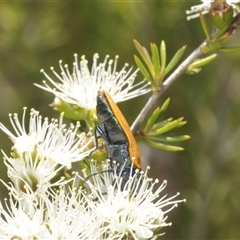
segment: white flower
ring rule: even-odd
[[[220,9],[223,8],[221,7],[226,8],[227,6],[231,6],[235,11],[235,12],[239,12],[240,10],[239,6],[236,4],[240,3],[240,0],[228,0],[224,1],[208,0],[202,0],[200,1],[204,3],[191,7],[191,10],[187,10],[186,13],[188,14],[192,14],[191,16],[187,17],[187,20],[190,20],[199,16],[199,12],[201,12],[201,14],[207,14],[213,8],[215,11],[214,7],[215,5],[220,14],[224,9]],[[218,10],[219,6],[221,8]],[[228,4],[226,5],[223,4]]]
[[[53,162],[47,158],[39,157],[38,155],[34,156],[29,153],[24,154],[24,157],[20,158],[13,158],[9,157],[3,152],[5,158],[4,162],[7,167],[7,172],[9,177],[13,183],[15,188],[15,194],[23,197],[24,198],[41,195],[43,195],[50,186],[55,186],[63,183],[65,179],[61,178],[56,182],[50,184],[50,180],[55,177],[58,172],[63,166],[58,166],[58,164]],[[10,187],[5,184],[8,188]]]
[[[26,130],[25,125],[26,108],[24,108],[22,120],[22,125],[20,122],[16,113],[12,116],[10,113],[10,121],[16,134],[16,136],[10,131],[0,122],[0,127],[10,138],[14,144],[12,148],[13,152],[16,153],[17,157],[23,158],[21,154],[27,153],[31,153],[36,154],[40,157],[45,157],[53,162],[57,163],[70,168],[72,162],[79,161],[86,157],[92,151],[87,148],[90,142],[84,134],[77,134],[78,129],[80,125],[78,122],[76,126],[71,125],[67,130],[66,125],[62,123],[63,115],[61,115],[60,120],[52,119],[50,123],[46,117],[43,121],[41,114],[33,109],[32,109],[30,113],[30,118],[28,131]]]
[[[52,191],[46,196],[45,201],[45,213],[44,220],[46,227],[45,231],[41,234],[40,239],[98,239],[102,231],[98,221],[96,221],[96,215],[94,210],[89,206],[94,206],[94,204],[91,204],[92,200],[87,199],[84,195],[82,189],[72,188],[71,190],[70,188],[66,190],[64,187],[60,187],[60,190],[56,192]]]
[[[75,53],[75,61],[73,65],[73,72],[69,71],[68,65],[62,66],[62,61],[58,62],[60,63],[61,75],[56,72],[53,67],[51,69],[60,82],[58,83],[53,80],[44,70],[40,70],[54,87],[49,86],[46,81],[43,82],[45,86],[43,86],[36,84],[35,85],[45,90],[53,93],[56,97],[61,99],[66,102],[70,103],[89,110],[95,109],[96,103],[96,97],[99,90],[105,90],[112,96],[115,102],[119,102],[127,100],[149,92],[151,89],[148,84],[144,81],[134,85],[137,70],[131,73],[132,67],[130,70],[126,70],[127,64],[117,73],[117,62],[118,56],[116,56],[115,61],[109,60],[109,56],[107,55],[103,63],[98,64],[98,54],[95,54],[93,58],[93,63],[91,71],[88,66],[88,62],[85,58],[85,56],[82,57],[80,63],[78,63],[78,57]]]
[[[32,203],[28,203],[33,206],[29,208],[22,205],[20,199],[14,201],[10,198],[10,203],[6,204],[8,211],[3,209],[2,205],[0,205],[0,212],[2,217],[0,219],[0,235],[1,239],[13,239],[14,237],[18,239],[96,239],[100,228],[94,223],[95,217],[94,212],[93,214],[84,206],[86,205],[85,200],[79,193],[72,191],[68,194],[63,187],[56,193],[52,192],[50,201],[49,193],[44,197],[39,200],[36,198]]]
[[[49,189],[39,196],[35,195],[24,198],[15,193],[15,188],[7,187],[10,191],[10,200],[5,211],[0,204],[0,239],[7,239],[15,238],[24,239],[91,239],[95,240],[100,239],[150,239],[155,238],[159,235],[158,231],[163,227],[172,225],[170,223],[166,223],[167,213],[178,205],[176,204],[185,200],[172,200],[180,194],[168,198],[160,195],[166,185],[166,181],[154,191],[158,181],[153,181],[147,177],[147,172],[143,173],[138,171],[124,184],[124,190],[122,190],[122,178],[116,175],[116,170],[118,166],[114,164],[113,171],[104,171],[93,174],[90,178],[86,179],[84,188],[78,187],[84,179],[78,176],[72,178],[71,186],[62,183],[57,190]],[[109,166],[107,162],[103,167],[107,170]]]
[[[87,187],[96,201],[96,208],[97,218],[104,230],[104,234],[102,235],[102,239],[106,239],[110,236],[116,239],[128,238],[139,239],[152,239],[152,238],[160,228],[171,225],[171,223],[166,223],[167,213],[177,206],[178,203],[186,200],[172,200],[179,195],[179,193],[169,198],[166,195],[160,198],[158,197],[166,186],[167,182],[165,180],[154,192],[153,188],[155,188],[159,180],[153,181],[147,177],[147,170],[145,173],[141,172],[136,172],[125,185],[124,190],[122,190],[122,178],[114,174],[109,170],[91,175],[86,182]],[[113,169],[115,173],[117,172]]]
[[[14,200],[12,195],[10,193],[10,199],[5,201],[6,208],[4,208],[0,202],[0,239],[30,239],[34,240],[43,227],[43,216],[44,212],[36,208],[35,202],[28,201],[28,205],[24,204],[23,206],[21,200]]]
[[[28,205],[20,198],[13,198],[14,195],[10,195],[10,199],[6,204],[7,210],[4,209],[0,202],[0,239],[30,239],[34,240],[39,239],[79,239],[84,240],[93,239],[100,239],[99,237],[102,232],[101,226],[99,226],[99,222],[95,221],[96,215],[94,210],[88,206],[95,206],[89,203],[89,200],[84,195],[82,189],[71,188],[66,189],[66,186],[61,186],[58,191],[49,190],[46,194],[39,197],[32,198],[32,201],[28,201]]]

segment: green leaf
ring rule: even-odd
[[[160,122],[154,124],[150,130],[147,134],[147,135],[151,135],[152,133],[153,132],[154,132],[159,129],[163,127],[172,122],[172,118],[170,118],[165,120],[164,120]]]
[[[168,142],[178,142],[187,140],[191,138],[189,135],[171,136],[173,137],[165,136],[163,136],[159,135],[161,136],[156,136],[152,137],[150,136],[147,138],[153,141]]]
[[[210,39],[210,34],[208,29],[207,24],[205,20],[205,16],[201,14],[201,13],[200,11],[199,16],[202,27],[203,30],[205,34],[207,39]]]
[[[160,115],[167,109],[170,102],[170,98],[169,98],[162,104],[161,108],[157,107],[149,118],[144,129],[143,130],[146,134],[152,127],[153,129],[153,126]],[[163,125],[160,126],[164,126],[163,123],[159,123]],[[166,122],[164,123],[166,124],[170,121]]]
[[[150,45],[151,47],[152,56],[152,60],[154,67],[155,76],[154,77],[155,80],[159,78],[160,76],[160,63],[161,65],[160,61],[158,49],[156,45],[156,44],[151,43]]]
[[[178,128],[184,125],[185,124],[187,123],[182,121],[183,119],[184,118],[180,118],[178,119],[177,119],[167,124],[161,128],[156,130],[157,131],[151,132],[151,135],[158,135],[169,131],[175,128]]]
[[[151,59],[146,49],[139,44],[136,40],[134,40],[134,44],[141,56],[143,60],[146,64],[149,70],[151,75],[154,77],[154,67],[151,61]]]
[[[157,107],[149,118],[146,124],[144,129],[143,130],[144,132],[148,132],[156,121],[160,113],[160,109],[158,106],[158,109]]]
[[[188,122],[186,121],[181,121],[175,128],[175,129],[178,128],[182,127],[183,126]],[[182,117],[182,119],[183,119],[183,118]]]
[[[135,55],[134,54],[134,58],[137,65],[146,80],[151,84],[154,89],[158,88],[157,87],[157,86],[153,79],[149,74],[149,73],[145,67],[142,63],[140,59]]]
[[[136,40],[133,40],[135,46],[137,50],[143,59],[147,56],[145,56],[146,52],[146,49],[139,44]]]
[[[213,61],[217,56],[217,54],[213,54],[205,58],[195,60],[192,64],[188,66],[188,70],[191,70],[192,69],[201,67]]]
[[[240,50],[240,46],[236,47],[229,47],[221,48],[220,51],[227,52],[232,52],[239,51]]]
[[[179,61],[183,55],[185,51],[186,47],[187,46],[184,46],[178,50],[173,57],[165,69],[165,73],[163,74],[167,75],[176,65]]]
[[[217,54],[213,54],[205,58],[200,59],[196,59],[191,65],[189,65],[186,71],[186,74],[190,74],[190,75],[198,73],[203,69],[201,67],[209,63],[214,60],[217,56]]]
[[[160,109],[160,111],[159,115],[160,115],[164,112],[165,112],[168,107],[170,102],[170,98],[167,98],[163,104],[162,105]]]
[[[166,46],[164,41],[162,41],[160,47],[161,64],[161,76],[163,77],[166,65]]]
[[[155,142],[150,140],[146,138],[143,139],[150,145],[156,148],[168,151],[180,151],[184,150],[184,148],[176,146],[168,145],[160,143]]]
[[[188,70],[184,73],[191,75],[199,73],[202,69],[203,68],[195,68],[193,69]]]

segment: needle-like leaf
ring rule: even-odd
[[[166,67],[165,69],[165,73],[163,74],[167,75],[175,66],[179,61],[183,55],[185,51],[186,47],[187,46],[184,46],[178,50],[173,57],[169,63]]]

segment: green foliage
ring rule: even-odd
[[[141,131],[141,138],[145,141],[150,145],[156,148],[168,151],[179,151],[184,149],[181,147],[170,145],[167,143],[171,143],[178,142],[186,140],[190,138],[188,135],[174,136],[163,136],[162,134],[169,132],[173,130],[181,127],[186,124],[186,121],[183,121],[183,118],[181,118],[174,120],[172,118],[158,122],[157,121],[161,114],[166,111],[170,102],[170,101],[169,97],[163,104],[160,108],[155,109],[155,110],[149,118],[145,126]]]
[[[190,65],[189,65],[187,70],[186,73],[189,74],[194,74],[199,72],[200,70],[201,72],[201,67],[208,64],[214,60],[217,56],[217,54],[213,54],[205,58],[197,59]]]
[[[186,46],[184,46],[178,50],[173,57],[167,66],[165,70],[165,75],[167,75],[177,64],[180,60],[184,53],[186,48]]]
[[[235,52],[240,50],[240,46],[238,47],[223,47],[219,50],[221,51],[224,52]]]
[[[164,41],[161,42],[159,49],[159,51],[156,45],[157,44],[152,43],[150,44],[151,54],[149,54],[145,47],[141,46],[136,40],[134,40],[134,44],[141,57],[143,61],[143,62],[135,55],[134,57],[135,61],[141,72],[145,78],[151,85],[155,93],[158,92],[161,87],[161,85],[166,74],[167,74],[174,68],[181,58],[184,52],[186,47],[185,46],[180,49],[176,52],[174,56],[167,66],[166,67],[167,57],[167,53],[166,46]]]

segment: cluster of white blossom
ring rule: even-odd
[[[0,222],[0,238],[3,239],[121,239],[130,236],[134,239],[151,239],[154,235],[154,230],[171,225],[171,223],[166,223],[167,213],[176,206],[178,202],[182,202],[182,200],[174,200],[179,194],[167,199],[166,195],[159,199],[159,195],[166,185],[166,181],[154,191],[153,190],[158,181],[152,182],[152,180],[147,178],[147,173],[140,172],[140,176],[135,174],[128,182],[128,187],[122,190],[115,183],[122,180],[117,176],[111,176],[107,173],[94,175],[92,180],[85,183],[84,187],[76,187],[78,181],[82,179],[77,175],[73,178],[71,184],[60,184],[58,190],[53,190],[50,187],[45,193],[38,197],[35,195],[27,195],[20,197],[17,193],[13,191],[13,187],[9,187],[10,193],[10,198],[5,200],[6,211],[1,203],[0,208],[1,215]],[[110,181],[109,177],[116,180]],[[96,182],[101,183],[97,186]],[[105,192],[102,191],[104,187]]]
[[[10,156],[3,151],[5,165],[11,182],[9,183],[1,182],[8,188],[9,196],[4,205],[0,204],[0,239],[125,239],[130,237],[134,239],[152,239],[160,229],[171,224],[166,222],[168,212],[184,200],[174,200],[179,194],[172,197],[160,196],[166,185],[166,181],[157,187],[158,181],[154,181],[147,176],[148,171],[144,172],[138,171],[122,186],[122,178],[116,174],[117,164],[109,172],[109,161],[105,162],[102,167],[103,171],[99,173],[90,172],[90,178],[84,171],[79,174],[72,170],[74,161],[80,164],[87,161],[91,170],[95,169],[94,161],[91,161],[91,154],[94,149],[94,138],[87,133],[81,132],[79,123],[68,127],[63,122],[63,117],[62,113],[59,120],[44,118],[35,110],[31,109],[28,129],[26,125],[26,119],[27,109],[24,107],[22,119],[20,121],[17,114],[10,115],[13,132],[0,123],[0,129],[7,134],[13,143]],[[116,72],[117,60],[107,62],[108,56],[103,63],[97,65],[98,55],[94,55],[94,62],[91,72],[84,57],[78,64],[76,55],[72,76],[67,67],[64,69],[60,62],[60,67],[62,71],[61,76],[53,71],[60,81],[60,84],[55,82],[43,71],[54,88],[47,85],[40,87],[53,93],[58,98],[68,103],[90,110],[95,109],[97,90],[102,89],[107,90],[117,102],[126,100],[141,95],[151,90],[145,82],[133,85],[136,72],[126,71],[126,65],[120,72]]]

